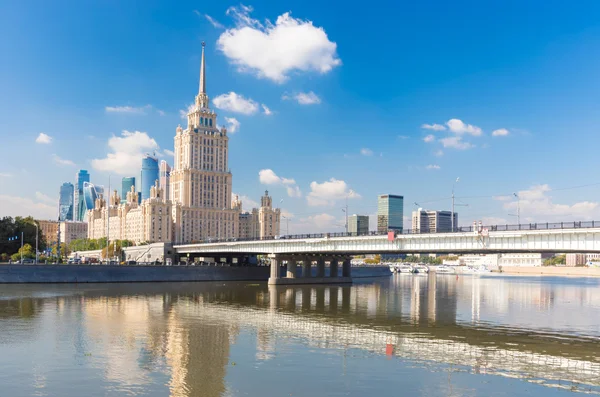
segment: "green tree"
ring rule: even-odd
[[[562,265],[566,264],[566,255],[564,254],[562,255],[557,255],[551,258],[546,259],[543,264],[545,266],[551,266]]]
[[[18,252],[12,255],[11,258],[12,260],[16,261],[21,259],[21,255],[24,259],[35,259],[35,249],[29,244],[24,244],[23,248],[19,248]]]

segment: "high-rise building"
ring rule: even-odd
[[[164,196],[164,200],[169,200],[170,198],[169,194],[170,184],[170,176],[171,168],[165,160],[161,160],[159,168],[159,184],[161,188],[165,192]]]
[[[50,245],[56,244],[58,238],[59,222],[55,220],[39,220],[35,221],[39,224],[39,228],[42,234],[45,239],[47,246],[52,246]]]
[[[268,191],[265,191],[265,195],[261,199],[261,208],[254,208],[248,212],[242,212],[242,202],[237,195],[232,203],[232,208],[239,212],[239,217],[238,238],[245,239],[273,237],[279,235],[280,229],[281,209],[272,207],[272,197],[268,195]]]
[[[85,215],[87,210],[84,199],[83,190],[83,184],[86,182],[90,182],[90,176],[87,170],[79,170],[76,175],[76,179],[74,193],[74,221],[84,221]]]
[[[450,232],[452,229],[452,211],[446,211],[424,210],[420,208],[418,210],[412,212],[412,233],[441,233]],[[457,213],[454,213],[454,226],[458,225],[458,217]]]
[[[173,220],[176,225],[176,241],[196,241],[211,238],[227,238],[236,237],[238,233],[239,213],[231,207],[232,185],[232,176],[228,164],[228,137],[226,128],[217,128],[217,115],[209,106],[209,98],[206,92],[205,55],[203,42],[202,51],[199,92],[187,116],[187,128],[177,127],[174,142],[174,162],[170,176],[170,198],[173,203]]]
[[[142,159],[141,178],[141,187],[142,201],[150,197],[150,190],[151,188],[159,178],[159,174],[158,159],[148,154]]]
[[[84,201],[83,205],[85,206],[86,212],[95,208],[95,203],[97,198],[104,196],[104,186],[97,186],[93,184],[88,182],[84,182],[83,187],[83,197]]]
[[[73,221],[73,211],[74,191],[74,187],[72,183],[66,182],[61,185],[60,189],[59,206],[59,220],[62,221]]]
[[[122,180],[121,196],[121,200],[126,200],[127,195],[130,191],[132,186],[135,186],[136,180],[135,182],[135,177],[123,177]]]
[[[385,233],[391,230],[402,232],[403,230],[403,196],[387,194],[383,195],[379,195],[378,200],[377,223],[377,229],[378,233]]]
[[[70,221],[66,222],[60,222],[60,228],[61,242],[62,242],[68,245],[71,241],[79,239],[83,239],[87,238],[88,222],[75,222]]]
[[[354,214],[348,218],[348,233],[355,235],[367,235],[369,232],[369,216],[363,215],[358,215]]]

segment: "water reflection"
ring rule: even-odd
[[[62,286],[4,286],[0,296],[0,384],[7,384],[9,395],[76,395],[95,386],[104,395],[134,394],[184,396],[214,396],[235,395],[240,385],[240,371],[233,371],[232,350],[250,354],[256,366],[280,360],[276,377],[286,378],[295,377],[295,364],[305,352],[298,349],[296,343],[321,351],[343,352],[344,357],[355,351],[401,359],[425,373],[439,370],[515,378],[549,387],[600,394],[600,287],[598,280],[411,276],[398,275],[351,286],[267,286],[263,284],[221,283],[190,284]],[[65,373],[81,375],[65,387]],[[264,393],[268,385],[257,385],[250,395]],[[322,361],[322,371],[338,372]],[[56,362],[63,363],[59,369],[53,367]],[[26,373],[29,379],[16,379]]]

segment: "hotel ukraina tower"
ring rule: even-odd
[[[126,207],[137,210],[133,189],[126,203],[120,203],[115,192],[109,204],[110,239],[126,239],[137,241],[182,243],[200,241],[210,238],[255,238],[279,235],[280,209],[272,209],[272,200],[267,191],[261,199],[261,208],[242,214],[242,202],[236,197],[232,204],[232,175],[228,163],[228,137],[226,127],[217,128],[217,114],[211,109],[206,89],[204,42],[202,44],[199,92],[187,116],[187,128],[177,127],[174,142],[174,162],[170,175],[169,186],[159,187],[157,182],[149,199],[142,202],[139,211],[121,211],[116,208]],[[88,212],[88,238],[104,237],[107,229],[105,201],[100,197],[95,209]],[[132,222],[138,225],[138,231],[134,236],[127,232],[132,228],[126,226]],[[164,189],[169,189],[169,196],[165,195]],[[165,224],[166,219],[170,225]]]

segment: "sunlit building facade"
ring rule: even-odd
[[[379,195],[378,199],[377,222],[377,231],[380,233],[385,233],[391,230],[397,231],[401,233],[403,230],[403,196],[387,194]]]
[[[90,182],[90,176],[87,170],[79,170],[76,176],[76,181],[74,189],[74,221],[84,221],[85,216],[88,209],[86,206],[84,198],[84,193],[83,191],[85,182]]]
[[[73,217],[74,205],[73,206],[74,198],[74,185],[68,182],[66,182],[61,185],[59,195],[59,221],[72,221]]]

